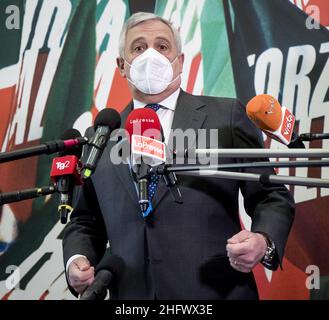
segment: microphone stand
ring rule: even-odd
[[[262,148],[258,149],[195,149],[185,150],[182,152],[176,150],[176,159],[181,157],[186,158],[201,156],[209,157],[210,156],[214,156],[220,158],[277,158],[283,157],[286,158],[329,158],[329,149],[277,149],[264,149]]]
[[[86,144],[88,141],[88,139],[84,137],[78,137],[78,138],[66,140],[58,140],[47,142],[37,146],[25,148],[8,152],[4,152],[0,153],[0,163],[4,163],[7,162],[35,156],[45,154],[51,154],[62,151],[72,148],[77,145],[82,144]]]
[[[182,196],[180,191],[178,187],[178,183],[176,175],[174,171],[171,171],[167,170],[167,171],[160,174],[163,176],[164,180],[165,183],[170,192],[173,199],[176,203],[182,204],[183,202]]]
[[[27,200],[37,198],[43,196],[54,194],[56,192],[61,192],[62,186],[45,186],[45,187],[26,189],[12,192],[4,193],[0,193],[0,206],[5,204]],[[63,199],[61,197],[60,204],[58,207],[58,212],[60,215],[60,219],[62,224],[66,224],[67,222],[68,215],[72,212],[73,208],[67,203],[70,199],[68,193],[62,193]]]
[[[258,168],[287,168],[291,167],[295,168],[300,167],[329,167],[329,160],[315,160],[301,161],[297,160],[297,161],[265,162],[240,163],[228,164],[206,165],[176,165],[176,166],[164,164],[156,167],[156,173],[164,175],[173,172],[197,171],[210,170],[224,170],[235,169]],[[152,168],[151,171],[155,171]]]
[[[265,185],[270,184],[284,184],[304,186],[325,188],[329,188],[329,180],[327,179],[309,178],[295,177],[275,175],[261,174],[240,173],[234,172],[230,172],[210,170],[202,170],[202,176],[208,176],[225,179],[238,180],[259,182]],[[179,173],[192,176],[200,176],[200,173],[195,171],[187,171]]]
[[[329,180],[326,179],[295,177],[264,174],[257,174],[219,171],[221,170],[253,168],[267,168],[290,167],[306,167],[325,166],[329,166],[329,161],[325,160],[311,160],[309,161],[294,161],[272,162],[259,162],[236,164],[200,165],[202,166],[194,165],[182,165],[178,166],[168,165],[162,165],[152,168],[151,171],[155,171],[157,174],[164,175],[174,172],[181,175],[200,176],[209,176],[219,178],[238,180],[253,181],[261,182],[263,184],[275,183],[280,184],[284,184],[329,188]]]
[[[329,139],[329,133],[302,133],[304,134],[300,134],[299,137],[302,141],[307,141],[320,140]]]
[[[0,196],[0,206],[6,204],[36,198],[42,196],[53,194],[57,192],[57,188],[54,186],[44,186],[46,187],[35,188],[5,193],[1,193]]]

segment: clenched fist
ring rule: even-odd
[[[265,238],[262,234],[258,233],[254,233],[246,230],[243,230],[229,239],[228,239],[226,247],[231,266],[238,271],[248,273],[261,261],[264,256],[266,252],[267,247],[267,243]]]
[[[94,267],[90,266],[90,264],[87,258],[83,257],[78,257],[71,262],[68,269],[68,276],[70,285],[74,288],[74,290],[80,294],[84,293],[83,292],[87,287],[91,285],[94,280]]]

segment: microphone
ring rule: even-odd
[[[135,109],[130,113],[126,121],[125,126],[128,141],[131,143],[131,165],[134,176],[138,184],[139,207],[144,214],[148,209],[150,204],[148,194],[148,183],[151,167],[164,163],[166,158],[165,148],[165,144],[161,142],[162,138],[161,127],[160,121],[155,111],[149,108]]]
[[[88,143],[91,148],[88,155],[87,160],[83,164],[83,168],[81,173],[83,179],[89,178],[94,172],[96,168],[98,162],[106,145],[112,131],[119,128],[121,124],[121,119],[120,115],[116,110],[107,108],[99,112],[96,118],[94,123],[95,133]]]
[[[299,135],[302,141],[311,141],[318,140],[329,139],[329,133],[304,133]]]
[[[83,293],[80,297],[80,300],[104,300],[107,294],[107,289],[115,286],[115,282],[120,279],[124,271],[125,265],[123,259],[117,255],[113,255],[110,253],[110,249],[107,249],[102,259],[98,265],[95,271],[95,277],[94,281]]]
[[[0,163],[4,163],[7,162],[35,156],[45,154],[49,155],[58,152],[68,150],[87,143],[88,139],[79,135],[79,137],[50,141],[37,146],[16,150],[5,152],[0,153]]]
[[[64,151],[59,153],[59,157],[54,158],[52,164],[51,171],[50,175],[52,180],[56,187],[56,191],[60,193],[60,204],[58,207],[58,211],[60,215],[60,219],[62,224],[66,224],[67,222],[68,215],[72,212],[73,208],[71,207],[72,201],[73,186],[78,185],[82,185],[82,181],[80,178],[80,168],[79,159],[82,153],[82,145],[74,147],[70,150]],[[68,138],[72,139],[77,138],[82,136],[79,131],[75,129],[69,129],[64,132],[62,136],[63,140]]]
[[[266,135],[288,146],[288,148],[305,148],[301,138],[293,131],[295,122],[295,116],[286,108],[281,106],[275,98],[266,94],[260,94],[251,99],[246,106],[246,111],[248,116]]]
[[[45,187],[40,187],[11,192],[5,193],[0,193],[0,206],[10,203],[22,201],[39,197],[53,194],[57,191],[55,187],[53,186],[43,186]]]

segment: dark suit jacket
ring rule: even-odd
[[[154,211],[152,220],[147,222],[143,219],[139,210],[136,189],[127,164],[113,165],[110,161],[109,153],[115,142],[109,142],[101,158],[96,171],[89,182],[80,190],[77,204],[65,231],[63,242],[65,264],[73,254],[84,254],[95,266],[103,255],[107,239],[109,241],[112,253],[120,256],[125,261],[125,269],[112,293],[112,299],[258,299],[257,289],[252,273],[246,274],[236,271],[230,267],[226,252],[226,240],[241,230],[238,212],[238,192],[242,191],[246,212],[252,217],[252,230],[266,233],[276,244],[278,254],[281,260],[294,216],[294,200],[284,185],[263,185],[259,183],[204,177],[178,176],[184,204],[174,203],[165,185],[160,182],[154,202]],[[218,129],[218,148],[258,148],[263,146],[260,133],[247,117],[243,106],[235,99],[231,99],[189,95],[181,90],[175,112],[172,128],[191,129]],[[121,114],[123,124],[132,107],[131,103]],[[260,173],[273,173],[272,169],[243,170]],[[244,160],[225,159],[228,164]]]

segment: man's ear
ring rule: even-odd
[[[124,63],[125,63],[123,58],[119,57],[116,59],[117,65],[117,66],[121,75],[121,76],[125,78],[126,76],[124,68]]]

